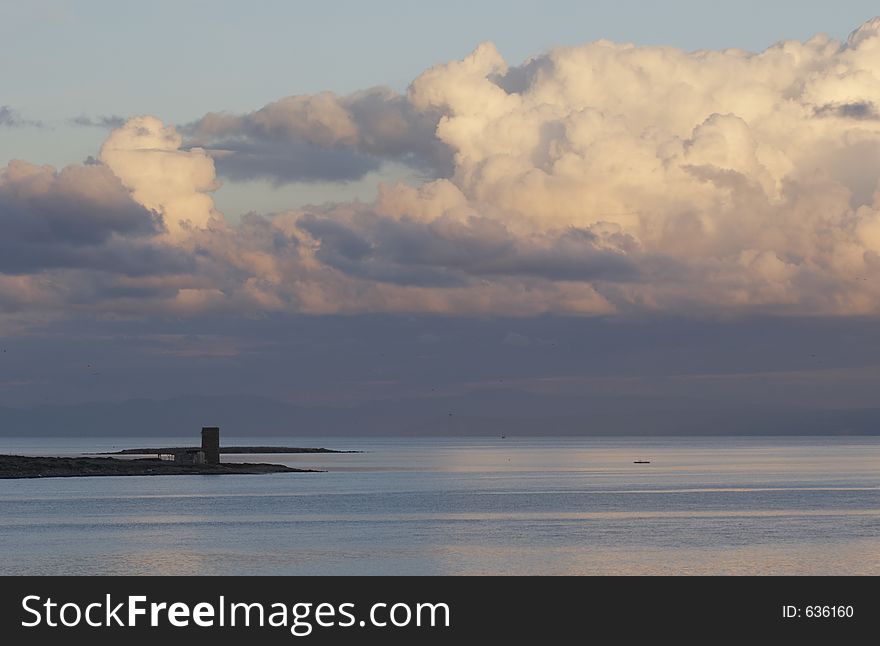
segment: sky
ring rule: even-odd
[[[425,3],[154,2],[142,7],[110,2],[0,2],[0,402],[18,420],[52,411],[175,398],[199,412],[219,398],[240,397],[243,411],[273,403],[303,407],[341,427],[369,417],[371,430],[488,433],[511,425],[512,402],[529,402],[519,417],[558,421],[522,423],[521,432],[597,432],[681,425],[695,409],[728,421],[732,410],[744,411],[730,432],[748,432],[760,415],[790,429],[814,409],[829,431],[846,432],[854,411],[872,409],[880,371],[874,340],[880,290],[880,20],[867,2],[629,2],[612,3],[535,2]],[[95,428],[95,416],[72,424],[72,433]]]
[[[383,85],[402,91],[427,67],[468,55],[479,42],[492,41],[511,66],[561,45],[575,45],[603,38],[646,45],[671,45],[685,50],[735,48],[759,51],[782,39],[806,39],[821,31],[839,40],[878,11],[868,0],[840,2],[746,0],[736,3],[708,3],[695,0],[597,2],[498,0],[444,2],[441,9],[431,3],[381,0],[367,4],[351,0],[317,3],[265,0],[255,5],[233,0],[160,0],[138,6],[106,0],[83,2],[36,0],[26,3],[1,0],[0,5],[0,105],[7,105],[46,127],[0,131],[0,164],[19,157],[62,166],[93,156],[107,134],[105,129],[72,125],[70,119],[153,115],[170,124],[188,123],[211,111],[249,112],[285,96],[330,91],[342,94]],[[374,199],[378,181],[414,177],[404,168],[392,165],[362,180],[341,185],[313,182],[280,185],[258,180],[225,184],[215,196],[227,217],[234,218],[251,210],[272,211],[346,197]]]

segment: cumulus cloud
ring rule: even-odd
[[[408,100],[419,110],[441,112],[436,136],[455,152],[455,173],[418,189],[394,187],[385,191],[379,204],[392,219],[415,218],[428,223],[444,217],[464,222],[475,215],[501,223],[521,240],[570,228],[589,233],[594,245],[623,255],[640,269],[613,281],[607,275],[583,276],[615,308],[756,307],[833,311],[875,311],[876,289],[867,277],[876,276],[880,206],[880,123],[872,116],[880,98],[880,19],[864,24],[844,45],[820,35],[804,43],[787,41],[755,54],[735,50],[687,53],[672,48],[640,47],[603,41],[554,51],[511,69],[490,43],[479,46],[470,57],[430,69],[412,83]]]
[[[15,160],[0,170],[0,227],[4,233],[0,240],[0,271],[6,274],[24,274],[39,269],[63,267],[101,267],[124,273],[153,272],[152,261],[164,254],[164,250],[143,242],[160,231],[161,219],[133,201],[118,179],[104,166],[71,166],[59,172],[48,166],[37,166]]]
[[[102,190],[140,209],[139,228],[124,229],[128,216],[102,224],[108,240],[147,240],[151,246],[187,256],[192,264],[165,275],[106,275],[86,300],[112,293],[112,309],[188,313],[208,310],[332,312],[405,311],[474,314],[598,313],[628,311],[718,312],[751,311],[820,314],[878,313],[880,288],[880,21],[874,18],[841,43],[820,35],[805,42],[781,42],[758,54],[737,50],[692,52],[603,41],[555,49],[511,68],[490,42],[479,46],[469,57],[428,69],[402,94],[379,88],[342,97],[330,93],[288,97],[245,115],[213,113],[179,130],[150,117],[135,117],[114,130],[102,148],[93,173],[117,177]],[[382,185],[374,203],[339,203],[228,222],[215,209],[210,193],[218,186],[217,174],[237,179],[265,177],[278,181],[356,178],[390,160],[431,171],[422,185]],[[55,213],[17,202],[7,210],[19,231],[40,222],[60,232]],[[38,284],[16,281],[2,287],[11,295],[39,294]],[[67,170],[48,174],[58,183]],[[89,218],[80,210],[70,221]]]
[[[212,159],[201,149],[181,150],[182,138],[173,127],[165,125],[154,117],[144,116],[131,119],[112,132],[101,148],[100,159],[121,181],[131,192],[134,200],[148,209],[161,213],[170,234],[179,237],[187,227],[205,227],[213,217],[218,217],[209,193],[219,187]]]

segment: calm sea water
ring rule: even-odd
[[[476,439],[224,438],[224,443],[281,444],[363,450],[362,454],[224,457],[233,461],[276,461],[298,467],[327,469],[326,473],[235,476],[171,476],[0,480],[0,574],[880,574],[880,438],[766,438],[660,439],[482,438]],[[115,448],[181,443],[165,439],[0,439],[0,453],[72,455]],[[633,465],[635,458],[652,460],[649,465]]]

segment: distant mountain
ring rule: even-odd
[[[202,425],[220,425],[227,436],[413,435],[697,435],[880,435],[880,409],[826,410],[804,410],[718,407],[708,402],[671,398],[587,396],[583,397],[540,395],[513,390],[501,389],[458,396],[427,397],[376,401],[351,407],[300,406],[259,397],[217,397],[183,396],[167,400],[134,399],[125,401],[22,408],[0,408],[0,436],[172,436],[191,437]]]

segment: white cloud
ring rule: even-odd
[[[181,150],[182,138],[173,127],[165,125],[155,117],[143,116],[130,119],[112,132],[101,148],[100,158],[132,193],[133,198],[146,208],[161,213],[170,236],[180,237],[188,227],[204,228],[217,214],[209,193],[220,186],[216,180],[213,160],[202,149]]]
[[[183,131],[208,149],[186,146],[177,130],[151,117],[133,118],[110,134],[99,156],[139,205],[162,216],[167,233],[152,236],[165,248],[192,253],[193,267],[169,277],[125,276],[126,288],[147,290],[148,300],[115,299],[113,307],[165,308],[182,313],[218,309],[320,312],[401,311],[473,314],[600,313],[622,311],[724,312],[754,310],[814,314],[877,313],[880,291],[880,19],[874,19],[841,44],[821,35],[804,42],[782,42],[758,54],[736,50],[691,52],[602,41],[554,50],[511,68],[489,42],[468,57],[426,70],[404,95],[378,88],[340,98],[330,93],[286,98],[246,115],[210,114]],[[230,176],[351,179],[390,159],[433,170],[433,177],[418,186],[381,186],[376,203],[340,203],[226,224],[209,195],[217,186],[214,161]],[[28,294],[28,281],[15,280],[4,287],[10,293]]]

